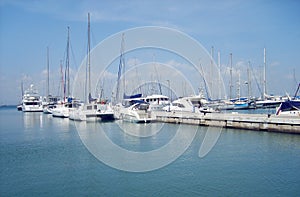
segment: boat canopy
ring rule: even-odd
[[[142,94],[140,94],[128,95],[124,94],[123,98],[126,99],[130,99],[141,98],[142,96]]]
[[[281,104],[279,108],[279,109],[276,114],[278,115],[279,111],[287,111],[296,110],[300,110],[300,101],[297,101],[290,100],[286,101],[282,103]]]

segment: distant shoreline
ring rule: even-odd
[[[3,104],[5,105],[0,105],[0,108],[16,108],[18,106],[16,105],[7,105]]]

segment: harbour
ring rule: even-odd
[[[147,1],[102,1],[47,2],[30,0],[26,3],[10,1],[1,2],[0,99],[0,196],[122,196],[126,197],[153,196],[191,197],[207,196],[300,196],[300,119],[299,40],[299,13],[300,1],[277,2],[227,1]]]

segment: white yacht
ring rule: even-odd
[[[171,103],[170,104],[169,106],[165,106],[163,109],[163,110],[167,111],[171,111],[175,112],[173,111],[188,112],[195,112],[195,107],[192,103],[188,98],[180,98],[176,100]]]
[[[51,112],[52,112],[52,116],[54,117],[67,118],[69,117],[69,112],[73,105],[71,102],[61,102],[57,104],[56,104],[54,108],[53,108]]]
[[[220,112],[218,111],[217,111],[212,108],[205,106],[202,105],[200,101],[201,100],[197,100],[196,97],[182,97],[184,98],[180,98],[174,101],[169,105],[164,107],[163,109],[164,111],[181,112],[186,112],[201,113],[205,113]]]
[[[109,121],[114,120],[114,113],[110,105],[105,102],[97,102],[95,103],[88,103],[84,104],[82,103],[78,105],[75,109],[71,110],[70,111],[69,115],[69,119],[73,120],[82,121]]]
[[[120,105],[115,106],[115,111],[116,117],[122,120],[137,123],[148,123],[152,121],[151,114],[151,113],[149,110],[149,104],[141,101],[133,102],[131,100],[132,105],[130,105],[127,107]]]
[[[33,84],[31,84],[29,89],[25,91],[25,92],[23,96],[22,103],[22,111],[25,112],[41,112],[43,111],[42,98],[34,88]]]
[[[147,103],[149,103],[149,111],[162,111],[164,107],[170,104],[169,98],[166,96],[162,95],[158,95],[154,94],[154,95],[147,96],[141,99],[142,100]]]

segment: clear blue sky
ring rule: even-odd
[[[181,1],[172,0],[132,1],[113,1],[46,0],[42,1],[28,0],[0,0],[0,88],[1,92],[0,99],[0,104],[17,104],[21,98],[20,84],[23,79],[26,86],[34,82],[42,95],[45,91],[46,47],[50,48],[50,62],[51,72],[58,73],[60,61],[64,58],[66,43],[67,26],[71,27],[71,39],[72,49],[71,62],[73,62],[72,69],[76,70],[86,54],[87,32],[87,13],[91,12],[92,24],[92,47],[109,36],[123,30],[134,27],[154,25],[175,28],[189,35],[198,41],[209,51],[213,45],[216,53],[220,50],[222,66],[228,66],[229,54],[233,52],[233,63],[236,68],[243,68],[250,60],[254,69],[259,70],[263,64],[263,47],[267,48],[268,82],[268,92],[275,94],[295,93],[296,81],[300,82],[300,0],[280,0],[276,1],[268,0],[236,0],[224,1],[220,0],[208,1],[195,0]],[[51,82],[53,86],[59,86],[55,83]]]

